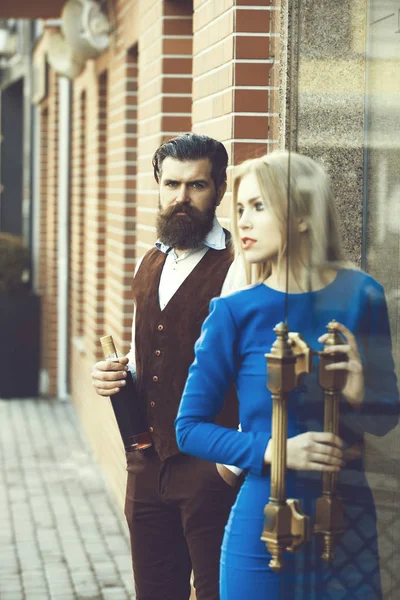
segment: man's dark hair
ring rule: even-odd
[[[210,137],[189,132],[185,133],[165,142],[156,150],[152,161],[155,179],[159,184],[164,159],[168,157],[181,161],[187,161],[198,160],[208,158],[212,165],[211,176],[217,189],[222,183],[226,182],[227,177],[226,173],[228,162],[228,154],[223,144]]]

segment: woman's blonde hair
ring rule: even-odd
[[[306,222],[310,260],[307,266],[311,272],[315,270],[319,271],[329,268],[339,268],[350,265],[345,260],[339,231],[338,216],[329,180],[324,170],[311,158],[296,153],[284,151],[275,151],[270,154],[246,161],[236,168],[234,172],[232,202],[232,232],[236,258],[243,255],[238,225],[238,189],[242,179],[249,174],[254,174],[257,179],[263,201],[275,214],[279,226],[282,242],[278,260],[286,256],[288,246],[289,250],[288,260],[291,268],[295,273],[301,262],[300,241],[303,234],[298,229],[299,218]],[[271,262],[267,260],[251,266],[245,260],[248,284],[264,281],[271,273]],[[289,223],[287,222],[289,186],[290,188],[290,214]],[[287,235],[289,235],[289,245],[287,245]]]

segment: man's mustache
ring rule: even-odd
[[[190,217],[193,217],[198,211],[198,209],[187,204],[176,203],[175,205],[170,207],[164,211],[163,212],[164,216],[169,219],[173,217],[175,215],[179,213],[183,213]]]

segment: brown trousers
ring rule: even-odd
[[[214,463],[180,454],[161,462],[154,450],[143,452],[138,451],[126,454],[128,475],[125,512],[130,531],[132,558],[137,600],[188,600],[190,595],[190,576],[193,568],[197,600],[219,600],[219,563],[222,538],[231,507],[235,500],[237,492],[221,478]]]

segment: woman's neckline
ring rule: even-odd
[[[291,296],[306,296],[312,294],[316,294],[321,293],[329,289],[335,285],[338,280],[340,276],[346,269],[342,268],[337,270],[336,276],[334,277],[332,281],[325,286],[318,289],[307,292],[289,292],[288,295]],[[259,286],[260,285],[269,290],[278,294],[286,295],[286,292],[277,289],[270,286],[264,282],[260,282]]]

